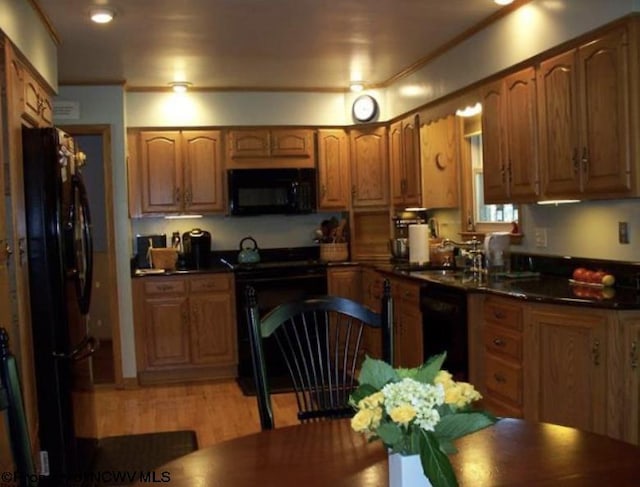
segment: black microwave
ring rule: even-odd
[[[283,169],[240,169],[227,171],[228,181],[229,214],[234,215],[289,214],[300,214],[311,213],[316,210],[316,169]]]

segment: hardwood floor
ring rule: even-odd
[[[147,386],[131,390],[117,390],[113,388],[99,388],[92,392],[83,392],[74,394],[74,409],[78,412],[95,409],[96,424],[90,421],[91,414],[76,414],[76,432],[80,435],[103,437],[110,436],[186,429],[196,431],[200,448],[233,438],[260,431],[260,426],[255,396],[244,396],[234,380],[163,386]],[[276,427],[297,424],[297,406],[293,394],[274,394],[272,398]]]

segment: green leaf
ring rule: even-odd
[[[486,412],[475,412],[465,412],[457,413],[441,417],[440,421],[435,427],[435,433],[437,437],[449,440],[453,440],[493,425],[498,419]]]
[[[378,391],[375,387],[369,384],[361,384],[351,393],[350,398],[349,404],[356,408],[359,401],[368,396]]]
[[[457,453],[458,451],[452,441],[446,438],[444,438],[438,437],[439,445],[442,452],[448,455],[451,455]]]
[[[403,432],[398,424],[391,422],[381,423],[376,432],[377,434],[383,442],[385,444],[390,447],[395,451],[401,452],[402,448],[402,445],[404,438]]]
[[[416,381],[427,384],[433,384],[435,378],[441,369],[443,363],[446,358],[446,351],[441,354],[432,356],[427,360],[425,364],[418,369],[416,374],[414,378]]]
[[[398,380],[397,372],[387,363],[381,360],[371,358],[367,356],[364,361],[358,378],[359,384],[369,384],[379,390],[387,383]]]
[[[420,454],[422,466],[425,473],[433,487],[457,487],[458,483],[454,472],[450,462],[448,456],[441,451],[439,441],[432,432],[424,431],[421,437],[421,443]]]

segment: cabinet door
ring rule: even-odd
[[[398,280],[392,280],[392,293],[394,301],[394,358],[395,366],[406,367],[417,367],[423,363],[423,328],[422,315],[419,307],[420,285]]]
[[[190,317],[191,363],[196,365],[209,364],[219,365],[236,363],[235,305],[232,294],[227,293],[199,293],[190,295]]]
[[[404,202],[404,190],[405,180],[404,176],[403,143],[402,121],[398,121],[390,125],[389,132],[389,162],[390,168],[391,198],[394,206],[401,206]]]
[[[628,42],[626,29],[622,28],[614,31],[578,49],[578,57],[580,76],[580,109],[582,125],[580,136],[582,169],[585,176],[583,190],[593,195],[614,193],[623,196],[629,194],[631,189],[630,148]]]
[[[389,171],[386,127],[379,127],[370,129],[354,130],[350,134],[351,150],[352,178],[352,207],[388,206],[389,202]]]
[[[185,209],[189,211],[210,212],[223,211],[225,207],[223,187],[222,152],[221,133],[217,131],[186,131],[182,133],[184,152],[184,197]]]
[[[422,164],[422,206],[428,208],[457,208],[459,204],[458,175],[458,160],[457,139],[458,135],[455,116],[451,115],[445,118],[422,125],[420,131],[421,154]]]
[[[511,200],[516,202],[521,201],[526,202],[535,200],[538,193],[537,122],[535,98],[536,93],[535,84],[535,68],[530,67],[510,75],[505,79],[506,109],[505,115],[507,151],[507,178]]]
[[[504,117],[504,84],[502,79],[484,86],[482,93],[482,114],[481,118],[482,128],[483,171],[484,200],[486,204],[508,202],[509,200],[507,173],[507,156],[505,152],[503,130],[506,130],[503,123]]]
[[[545,198],[566,198],[579,197],[581,188],[581,176],[580,157],[578,147],[578,116],[576,66],[576,51],[572,50],[540,63],[537,79],[539,126],[539,141],[542,185],[541,192]]]
[[[190,361],[189,338],[189,317],[188,300],[185,294],[184,296],[162,297],[146,297],[144,301],[144,343],[146,354],[146,364],[148,368],[165,367],[179,365],[187,365]]]
[[[182,184],[183,176],[181,141],[180,131],[169,131],[165,132],[140,132],[139,155],[142,196],[141,204],[143,213],[168,213],[181,211],[183,207],[183,188]]]
[[[319,190],[319,208],[331,210],[346,210],[349,206],[350,191],[349,176],[349,140],[344,130],[340,129],[319,129],[318,134],[318,168]]]
[[[383,293],[383,278],[378,272],[372,269],[362,269],[362,281],[363,303],[376,312],[381,312],[381,301]],[[367,329],[364,339],[364,349],[365,353],[372,357],[378,358],[382,358],[382,335],[380,331]]]
[[[276,129],[271,131],[270,138],[270,155],[273,157],[301,157],[308,158],[312,157],[314,149],[313,140],[313,131],[306,129]]]
[[[525,415],[528,419],[565,425],[602,434],[606,433],[607,409],[606,379],[607,375],[606,337],[607,321],[603,315],[596,313],[576,313],[562,309],[545,311],[534,310],[525,329],[525,361],[524,366],[531,378],[525,389]]]
[[[255,130],[246,130],[231,130],[228,134],[228,147],[229,155],[232,159],[250,157],[269,157],[269,132],[267,129]]]
[[[330,295],[348,298],[358,302],[363,302],[362,295],[362,284],[361,271],[359,267],[351,267],[343,269],[328,269],[327,274],[327,288]]]
[[[404,187],[404,206],[419,206],[421,202],[421,172],[420,168],[421,162],[420,158],[419,127],[417,115],[403,119],[402,128],[403,163]]]
[[[609,436],[636,444],[640,444],[640,314],[634,311],[619,313],[623,316],[620,320],[613,344],[612,355],[610,362],[612,369],[609,377],[617,381],[614,386],[609,388],[613,397],[619,397],[623,400],[613,400],[609,406],[609,416],[612,422],[609,426]]]

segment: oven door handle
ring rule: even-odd
[[[309,274],[288,276],[269,277],[261,278],[239,278],[237,281],[238,284],[245,284],[243,285],[258,283],[283,282],[284,281],[306,279],[311,279],[326,278],[326,273],[313,273]]]

